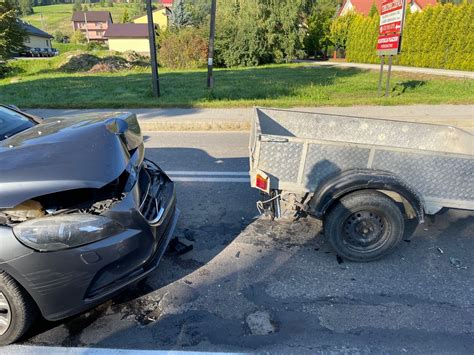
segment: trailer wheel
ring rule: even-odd
[[[404,231],[404,219],[400,210],[394,201],[384,194],[374,190],[364,190],[355,192],[342,197],[326,217],[324,223],[325,233],[331,245],[341,257],[354,261],[364,262],[376,260],[392,252],[397,245],[402,239]]]
[[[37,309],[34,302],[22,287],[8,275],[0,271],[0,346],[11,344],[19,339],[30,327],[36,318],[37,313]]]

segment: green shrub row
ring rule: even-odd
[[[402,42],[402,49],[401,54],[395,57],[394,64],[422,67],[439,68],[463,70],[474,70],[474,4],[465,2],[461,5],[445,4],[439,4],[433,7],[429,6],[421,12],[407,13]],[[377,14],[371,17],[365,17],[358,14],[352,21],[347,41],[346,55],[349,62],[380,63],[380,58],[376,56],[376,44],[378,32],[379,17]]]

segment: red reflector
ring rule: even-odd
[[[265,178],[258,174],[256,176],[256,186],[261,189],[266,191],[268,186],[268,178]]]

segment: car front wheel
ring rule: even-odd
[[[353,192],[341,198],[325,219],[325,233],[331,245],[341,257],[354,261],[373,261],[391,253],[402,239],[404,231],[404,220],[401,210],[391,198],[381,192],[370,190]]]
[[[21,286],[7,274],[0,272],[0,345],[7,345],[15,342],[28,330],[36,318],[37,312],[36,306],[31,298]]]

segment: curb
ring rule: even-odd
[[[250,120],[238,120],[234,121],[230,120],[225,120],[185,121],[157,120],[144,120],[138,119],[142,131],[154,132],[155,131],[220,131],[249,131],[251,124]],[[474,118],[461,118],[457,119],[447,118],[439,118],[435,119],[425,118],[416,118],[412,119],[402,120],[408,122],[424,123],[442,125],[455,127],[474,133]]]
[[[168,121],[158,120],[151,122],[148,120],[142,120],[138,119],[142,131],[192,131],[250,131],[250,121],[242,121],[244,120],[234,121],[229,120],[223,121]]]

